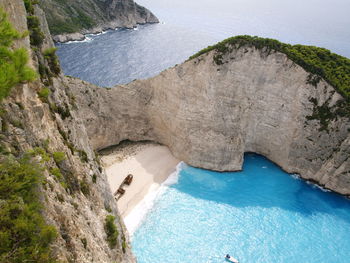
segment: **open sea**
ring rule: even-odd
[[[262,156],[246,153],[243,171],[219,173],[182,165],[178,175],[178,182],[165,189],[163,194],[159,195],[144,220],[134,233],[132,239],[133,251],[139,263],[225,263],[224,257],[227,253],[236,258],[242,263],[346,263],[350,262],[350,200],[331,192],[326,192],[296,177],[283,172],[280,168]]]
[[[89,35],[87,41],[58,45],[58,55],[65,74],[77,77],[95,84],[109,87],[118,84],[127,83],[135,79],[152,77],[169,67],[179,64],[198,51],[223,39],[240,34],[257,35],[263,37],[275,38],[286,43],[313,45],[327,48],[341,55],[350,57],[350,0],[197,0],[137,0],[138,3],[150,9],[161,20],[160,24],[138,26],[136,30],[117,29],[98,36]]]

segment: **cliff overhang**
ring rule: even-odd
[[[246,36],[238,36],[219,43],[200,52],[181,65],[166,70],[156,77],[145,80],[140,80],[108,90],[89,85],[80,85],[73,79],[67,80],[71,87],[80,86],[74,92],[81,106],[81,116],[84,120],[93,148],[98,149],[117,144],[124,139],[137,140],[152,140],[168,146],[176,157],[193,166],[220,171],[228,171],[241,170],[244,152],[255,152],[263,155],[279,165],[287,172],[300,174],[304,179],[317,181],[321,185],[345,195],[350,195],[350,165],[349,158],[350,146],[349,98],[349,59],[336,55],[325,49],[307,46],[283,44],[275,40]]]

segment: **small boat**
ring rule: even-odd
[[[120,197],[121,199],[121,196],[125,194],[125,190],[121,187],[120,186],[114,194],[115,197],[116,195],[116,199],[117,201]]]
[[[130,185],[133,179],[133,175],[131,174],[129,174],[123,181],[122,186],[123,184]]]
[[[240,262],[236,259],[232,257],[228,254],[225,256],[225,259],[231,262],[235,263],[239,263]]]

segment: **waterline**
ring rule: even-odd
[[[176,184],[178,181],[180,171],[187,165],[181,161],[176,167],[176,171],[169,176],[157,189],[150,188],[147,194],[139,204],[135,206],[135,208],[125,217],[124,221],[129,233],[132,239],[133,234],[142,223],[146,217],[148,213],[152,210],[154,203],[157,199],[161,197],[171,185]]]

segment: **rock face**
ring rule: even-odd
[[[59,42],[65,42],[75,40],[84,40],[84,34],[91,33],[98,33],[108,29],[123,28],[134,28],[137,24],[154,23],[159,23],[158,19],[147,9],[139,5],[132,0],[82,0],[78,1],[68,0],[40,0],[40,6],[44,9],[54,41]]]
[[[77,107],[69,87],[65,86],[64,76],[59,75],[53,78],[50,83],[45,85],[40,80],[27,84],[20,84],[13,88],[11,96],[1,102],[0,131],[0,143],[1,149],[16,156],[39,146],[50,154],[57,152],[64,153],[65,159],[58,164],[51,159],[44,168],[45,182],[40,189],[41,196],[44,208],[43,213],[47,223],[56,227],[58,235],[52,246],[52,252],[59,262],[119,262],[130,263],[135,262],[128,241],[128,235],[118,211],[116,202],[111,192],[105,173],[101,167],[88,138],[84,124],[77,114]],[[9,20],[14,27],[21,32],[27,31],[26,11],[22,0],[0,0],[0,5],[8,14]],[[38,57],[41,48],[45,50],[53,46],[44,16],[40,17],[41,31],[46,35],[41,47],[32,52],[30,64],[34,67],[38,66],[39,61],[44,59]],[[107,215],[115,215],[115,224],[119,233],[116,247],[110,248],[104,226]],[[31,51],[29,36],[16,42],[15,47],[23,47]],[[54,176],[52,170],[54,168],[59,169],[66,179],[67,187]],[[37,92],[42,89],[49,87],[51,93],[45,101],[39,98]],[[35,6],[35,14],[39,15],[43,12]]]
[[[166,71],[151,79],[135,81],[127,85],[117,86],[109,90],[100,88],[74,79],[67,79],[67,85],[71,87],[80,107],[80,116],[84,121],[87,132],[93,147],[99,149],[116,144],[123,140],[153,140],[168,146],[176,157],[193,166],[221,171],[241,170],[244,152],[253,152],[262,154],[290,173],[297,173],[306,179],[315,181],[319,184],[345,195],[350,195],[350,123],[348,119],[339,117],[329,123],[327,129],[321,129],[320,120],[310,118],[319,106],[332,108],[343,98],[328,84],[322,80],[315,86],[308,83],[309,73],[289,59],[285,54],[245,46],[236,48],[222,57],[223,65],[217,65],[214,60],[215,50]]]

